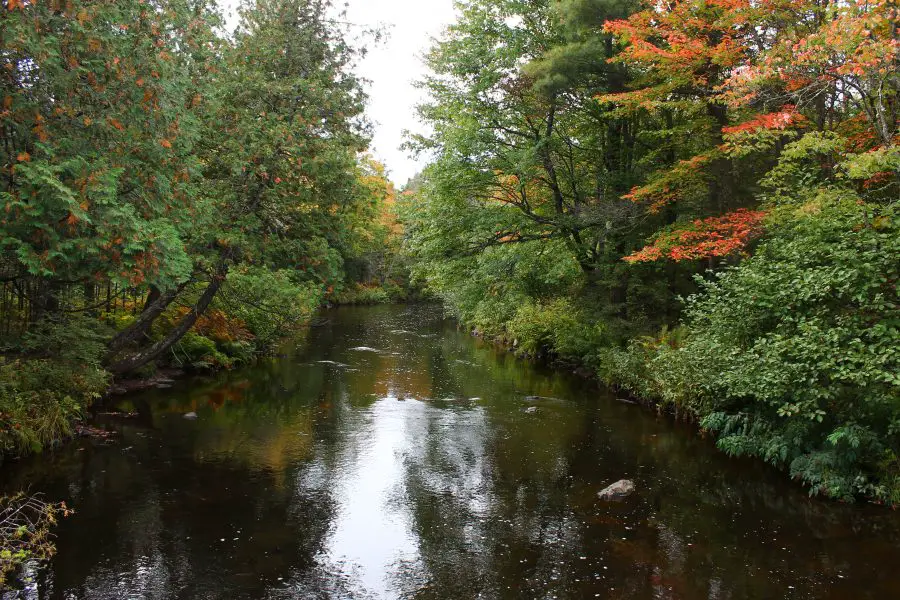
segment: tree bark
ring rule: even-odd
[[[148,301],[137,320],[115,336],[107,345],[107,362],[111,361],[116,354],[131,344],[138,342],[146,336],[155,321],[175,299],[180,292],[187,286],[188,282],[183,283],[163,293],[157,292],[155,299]],[[151,290],[151,297],[154,295]]]
[[[121,375],[139,369],[154,360],[167,351],[189,331],[208,307],[221,287],[227,275],[228,267],[223,261],[218,267],[207,287],[197,302],[166,337],[145,349],[129,356],[109,366],[108,370],[115,375]]]

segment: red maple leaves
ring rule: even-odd
[[[658,235],[654,243],[623,259],[628,263],[651,262],[663,259],[678,261],[703,259],[713,257],[724,257],[742,250],[762,234],[764,220],[767,215],[766,211],[753,211],[742,209],[723,216],[697,220],[686,227]]]
[[[751,119],[743,123],[736,125],[723,127],[722,132],[727,135],[733,135],[745,133],[755,133],[761,130],[784,130],[790,127],[803,123],[807,120],[802,114],[798,113],[794,105],[785,105],[781,110],[776,112],[758,115]]]

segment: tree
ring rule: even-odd
[[[197,112],[203,96],[202,77],[212,56],[208,46],[216,19],[204,0],[171,0],[162,10],[137,0],[90,2],[75,0],[68,2],[9,2],[0,13],[0,87],[3,178],[0,187],[3,237],[0,246],[5,280],[13,280],[31,305],[33,321],[58,310],[63,285],[83,285],[90,303],[98,283],[171,287],[189,276],[192,265],[184,244],[191,224],[205,208],[192,183],[200,171],[194,148],[200,134]]]
[[[740,220],[740,213],[726,214],[737,207],[755,206],[761,191],[757,184],[793,139],[813,130],[851,133],[859,140],[868,137],[870,142],[854,149],[876,152],[867,159],[871,178],[876,162],[883,173],[896,169],[897,89],[896,9],[883,2],[838,3],[732,0],[697,1],[686,0],[648,8],[625,19],[606,23],[605,30],[616,35],[625,46],[615,61],[626,63],[643,75],[634,90],[599,97],[626,110],[690,115],[690,111],[703,110],[707,116],[708,135],[693,155],[674,161],[663,170],[650,175],[646,183],[633,189],[626,197],[656,212],[676,201],[686,214],[721,216],[724,221]],[[704,258],[720,256],[721,244],[715,252],[702,252],[696,246],[680,257]],[[757,236],[741,236],[743,242],[730,245],[736,252]],[[660,240],[680,235],[680,225],[672,233],[662,232]],[[639,257],[664,256],[650,248]],[[862,116],[868,121],[868,127],[858,120]]]
[[[430,140],[420,140],[421,146],[439,151],[438,167],[433,172],[435,192],[449,198],[454,195],[486,217],[467,221],[455,252],[462,255],[473,254],[491,246],[556,239],[563,242],[586,273],[596,270],[607,248],[607,223],[619,223],[629,218],[628,204],[619,202],[615,192],[629,176],[630,164],[628,141],[622,139],[622,123],[612,123],[604,135],[597,135],[596,127],[604,118],[589,99],[597,90],[619,85],[620,72],[597,58],[584,60],[584,30],[574,30],[549,1],[501,2],[476,1],[465,4],[461,20],[450,28],[446,38],[435,46],[427,59],[433,72],[423,83],[433,100],[420,108],[423,117],[436,132]],[[566,3],[570,11],[580,3]]]
[[[330,2],[314,0],[260,0],[244,4],[234,43],[228,47],[215,80],[215,94],[205,115],[207,135],[198,151],[204,164],[204,195],[212,206],[210,220],[193,231],[194,273],[206,281],[203,291],[195,291],[193,306],[163,338],[137,352],[113,361],[109,367],[114,374],[133,370],[160,356],[186,334],[212,303],[234,265],[252,265],[276,271],[293,270],[296,285],[313,280],[331,288],[342,279],[341,222],[346,206],[353,205],[357,154],[367,147],[366,125],[361,117],[364,99],[359,80],[348,70],[355,53],[329,18]],[[159,314],[179,295],[170,293],[160,295],[148,315]],[[147,330],[154,318],[139,320],[125,335],[134,339],[135,329]]]

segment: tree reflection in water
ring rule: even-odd
[[[455,330],[433,306],[341,309],[284,356],[238,372],[180,382],[176,387],[123,399],[120,409],[139,412],[138,418],[102,417],[122,435],[109,447],[84,442],[6,470],[4,489],[29,486],[78,509],[59,529],[58,554],[34,589],[6,597],[118,599],[123,598],[704,598],[900,598],[900,580],[892,570],[900,557],[900,522],[896,514],[811,500],[762,465],[725,459],[687,427],[623,403],[586,381],[524,362]],[[600,504],[595,492],[626,475],[638,483],[638,492],[623,503]],[[200,414],[196,422],[181,418],[190,411]]]

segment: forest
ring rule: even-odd
[[[53,447],[69,437],[113,382],[186,370],[228,369],[249,363],[310,323],[321,306],[357,302],[397,302],[422,289],[470,329],[525,356],[549,358],[580,369],[633,397],[692,422],[729,455],[761,458],[822,497],[900,505],[900,228],[896,213],[900,196],[900,11],[892,0],[465,0],[457,3],[458,18],[424,56],[431,74],[418,84],[427,97],[418,114],[431,133],[408,137],[408,151],[428,158],[429,166],[398,192],[370,153],[365,84],[352,69],[367,48],[348,33],[328,0],[257,0],[242,3],[238,28],[229,34],[213,0],[4,0],[0,16],[0,450],[7,459]]]

